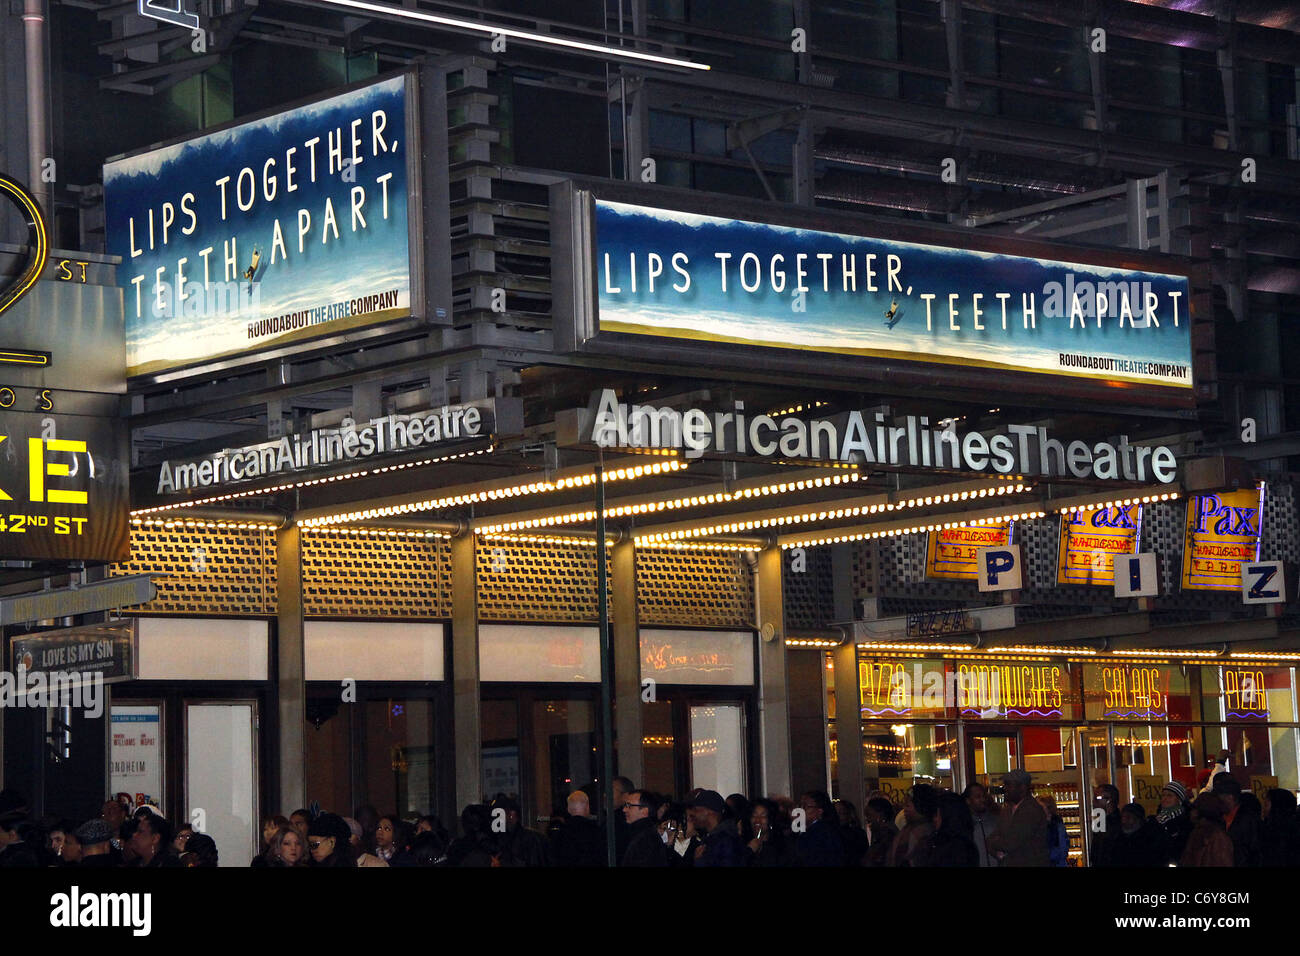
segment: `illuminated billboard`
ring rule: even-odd
[[[1116,555],[1136,553],[1140,537],[1142,506],[1138,503],[1090,509],[1077,509],[1062,515],[1058,558],[1057,583],[1113,586]]]
[[[414,76],[401,75],[279,113],[105,164],[104,172],[108,251],[122,258],[117,274],[125,299],[127,370],[132,377],[300,345],[305,341],[406,318],[418,297],[410,236],[419,223],[418,184]]]
[[[998,374],[1063,380],[1098,393],[1152,388],[1189,402],[1193,386],[1189,279],[1160,269],[1174,267],[1149,258],[1140,261],[1067,248],[961,237],[949,232],[891,227],[888,235],[865,235],[871,224],[809,212],[799,218],[754,209],[755,220],[701,198],[692,209],[667,208],[613,198],[629,194],[609,186],[552,192],[561,227],[573,230],[572,263],[560,260],[559,291],[574,298],[574,335],[560,340],[577,348],[611,335],[705,344],[715,351],[753,348],[784,353],[767,361],[789,363],[793,352],[838,356],[857,365],[919,363],[960,368],[980,378]],[[1050,252],[1051,256],[1019,254],[1011,250]],[[809,228],[808,220],[839,228]]]

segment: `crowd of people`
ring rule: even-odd
[[[803,792],[797,804],[787,798],[757,798],[697,789],[680,802],[635,786],[623,776],[613,781],[614,861],[624,867],[843,866],[880,867],[1007,867],[1072,865],[1069,835],[1051,794],[1035,794],[1031,775],[1019,768],[1003,775],[1001,805],[986,786],[976,782],[960,794],[921,783],[912,786],[901,810],[880,792],[868,798],[861,819],[854,805],[816,790]],[[455,836],[434,815],[408,819],[363,805],[351,817],[302,809],[263,820],[263,848],[251,862],[252,867],[489,867],[605,867],[609,858],[606,823],[593,812],[595,785],[569,793],[564,814],[552,819],[545,833],[525,826],[518,801],[506,795],[463,809]],[[1295,794],[1285,789],[1270,789],[1262,802],[1224,772],[1193,796],[1181,782],[1166,783],[1155,815],[1136,803],[1119,806],[1119,790],[1107,783],[1096,788],[1090,865],[1101,867],[1230,866],[1300,866],[1300,821]],[[29,822],[23,798],[9,790],[0,792],[0,866],[215,867],[219,861],[213,838],[186,825],[175,828],[154,809],[144,805],[132,813],[118,800],[105,801],[100,816],[78,824],[65,821]]]

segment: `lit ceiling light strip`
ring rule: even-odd
[[[1211,658],[1222,657],[1220,651],[1214,650],[1161,649],[1131,649],[1129,650],[1114,650],[1110,652],[1117,655],[1127,656],[1182,657]]]
[[[538,33],[407,9],[355,0],[319,0],[319,2],[341,7],[479,33],[511,37],[526,42],[563,47],[610,57],[654,63],[678,68],[708,71],[710,65],[612,46],[586,42],[548,34]]]
[[[720,484],[692,488],[691,493],[672,498],[657,496],[626,497],[608,501],[605,511],[607,519],[688,508],[841,485],[857,481],[861,478],[857,471],[832,475],[783,476],[779,479],[767,477],[733,485],[729,488]],[[514,515],[503,521],[500,516],[485,517],[472,523],[476,530],[491,533],[588,522],[595,520],[596,514],[592,509],[566,511],[541,511]]]
[[[928,516],[914,519],[915,523],[907,521],[895,522],[876,526],[862,525],[802,536],[796,533],[780,536],[777,543],[783,550],[796,547],[806,547],[888,537],[904,534],[916,534],[945,529],[993,524],[1015,520],[1023,520],[1045,517],[1047,513],[1032,509],[1000,512],[996,508],[965,515],[950,515]],[[937,519],[927,521],[926,517]]]
[[[1289,654],[1285,654],[1273,652],[1231,652],[1228,656],[1234,659],[1266,660],[1289,661],[1300,661],[1300,652]]]
[[[822,502],[806,511],[777,510],[773,509],[755,514],[723,517],[713,524],[683,523],[641,529],[637,534],[637,542],[703,537],[727,533],[741,533],[757,529],[812,522],[831,521],[868,515],[883,514],[916,508],[1028,492],[1034,487],[1022,483],[974,487],[970,481],[928,489],[932,494],[922,495],[919,491],[895,492],[861,498]],[[728,517],[744,519],[729,522]]]
[[[787,638],[785,642],[787,647],[831,648],[840,646],[841,642],[828,639],[803,639]]]
[[[539,534],[539,535],[504,533],[477,532],[478,536],[487,541],[503,540],[527,543],[584,545],[594,547],[596,542],[594,537]],[[718,542],[699,542],[685,543],[670,542],[645,545],[637,544],[640,547],[689,551],[728,552],[746,552],[755,553],[762,550],[758,545]],[[617,542],[611,537],[606,540],[606,547],[611,547]]]
[[[328,526],[302,529],[309,534],[322,535],[326,534],[345,535],[360,537],[395,537],[429,539],[449,539],[453,536],[449,532],[435,531],[422,531],[399,529],[365,528]]]
[[[1101,499],[1092,496],[1075,498],[1063,503],[1053,503],[1055,512],[1059,514],[1072,512],[1078,510],[1089,510],[1177,500],[1180,496],[1180,491],[1162,491],[1157,487],[1137,489],[1133,494],[1123,497],[1117,496]]]
[[[132,516],[162,513],[234,500],[244,498],[300,489],[306,487],[344,481],[406,469],[422,467],[489,453],[495,450],[495,444],[486,447],[459,453],[401,463],[349,473],[330,475],[302,481],[286,483],[160,506],[131,511]]]
[[[551,479],[530,482],[514,477],[450,488],[434,498],[410,494],[368,502],[372,506],[343,511],[336,508],[307,511],[297,517],[299,525],[305,528],[392,517],[415,512],[470,505],[485,501],[521,497],[544,492],[569,490],[595,485],[596,477],[590,466],[581,466],[556,475]],[[685,462],[675,459],[642,463],[612,463],[603,470],[603,478],[606,483],[674,472],[688,467]]]
[[[133,527],[143,530],[159,529],[169,531],[198,529],[203,530],[245,530],[276,531],[279,526],[271,523],[254,521],[226,521],[175,517],[177,518],[133,518],[131,522]]]

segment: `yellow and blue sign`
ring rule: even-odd
[[[1117,556],[1136,552],[1140,536],[1143,508],[1137,503],[1092,509],[1079,509],[1063,515],[1059,543],[1057,583],[1062,584],[1076,584],[1113,586],[1115,560]]]
[[[1182,588],[1240,592],[1242,585],[1242,563],[1259,560],[1265,489],[1262,483],[1256,488],[1192,496],[1187,500],[1182,579]]]
[[[1008,546],[1011,542],[1014,522],[1010,521],[941,529],[929,533],[926,569],[926,577],[953,580],[979,581],[981,577],[981,567],[978,558],[979,551],[984,548]]]

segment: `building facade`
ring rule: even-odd
[[[117,7],[36,3],[46,32],[32,41],[16,16],[4,20],[6,133],[0,168],[33,185],[66,261],[95,260],[122,294],[131,472],[130,557],[57,570],[51,581],[151,575],[157,596],[112,615],[130,623],[135,657],[89,747],[67,758],[103,792],[148,799],[253,853],[261,816],[310,804],[442,815],[500,792],[517,795],[539,827],[574,788],[605,779],[606,738],[614,739],[614,771],[654,789],[786,794],[821,788],[859,805],[876,790],[898,800],[917,779],[957,789],[1023,764],[1071,811],[1076,856],[1087,857],[1086,807],[1102,781],[1141,801],[1171,778],[1193,786],[1221,750],[1244,786],[1298,788],[1295,671],[1300,651],[1292,592],[1269,604],[1243,601],[1242,564],[1300,561],[1293,326],[1297,316],[1297,23],[1284,5],[1242,5],[1230,21],[1198,7],[1110,0],[1066,11],[1013,2],[614,4],[535,15],[526,4],[487,4],[477,25],[398,11],[357,22],[343,8],[278,1],[216,4],[192,33]],[[34,724],[6,720],[5,780],[40,791],[46,760],[27,757]],[[1013,550],[1018,585],[982,590],[983,548]],[[1155,555],[1138,588],[1116,591],[1116,556]],[[184,293],[200,276],[226,299],[195,304]],[[17,67],[34,42],[43,98]],[[994,464],[999,434],[1019,453]]]

